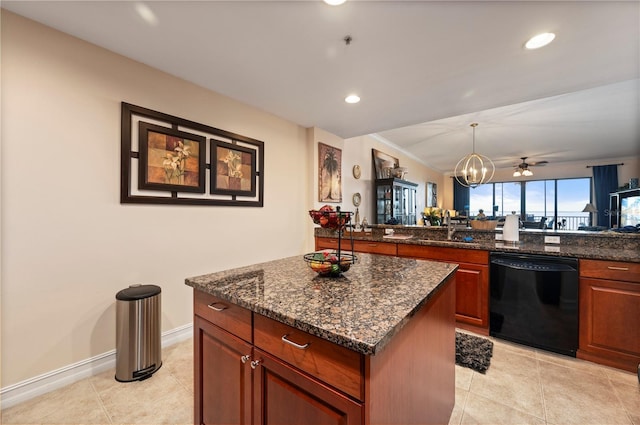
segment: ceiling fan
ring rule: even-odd
[[[526,176],[527,177],[533,175],[533,172],[528,168],[531,166],[540,166],[544,165],[548,163],[548,161],[543,161],[533,162],[527,163],[526,161],[527,157],[521,157],[522,161],[521,163],[517,164],[515,170],[513,174],[514,177]]]

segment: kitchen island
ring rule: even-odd
[[[304,262],[302,256],[289,258],[186,279],[185,283],[194,288],[195,423],[326,424],[424,424],[447,423],[454,404],[455,368],[455,264],[359,253],[357,262],[340,278],[320,278]]]

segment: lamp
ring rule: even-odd
[[[473,123],[469,125],[473,128],[473,148],[472,153],[462,158],[456,165],[454,173],[456,180],[463,186],[474,188],[482,184],[488,183],[493,177],[495,170],[495,165],[488,157],[475,153],[475,129],[478,125],[478,123]]]
[[[591,220],[591,213],[597,213],[598,210],[595,207],[592,203],[587,203],[582,211],[583,212],[588,212],[589,214],[590,222]],[[594,223],[593,223],[594,225],[596,224]]]

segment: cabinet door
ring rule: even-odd
[[[456,321],[467,324],[480,328],[488,329],[489,323],[489,280],[488,251],[442,247],[435,247],[407,244],[397,244],[398,255],[402,257],[417,258],[454,263],[458,263],[459,267],[456,276]],[[461,259],[468,262],[460,262]]]
[[[631,371],[635,371],[640,361],[640,284],[628,282],[600,279],[580,278],[580,332],[578,357]]]
[[[362,405],[354,401],[321,382],[255,348],[255,358],[259,363],[254,370],[254,425],[297,425],[301,424],[318,425],[361,425],[363,413]]]
[[[456,320],[468,324],[485,328],[488,327],[489,308],[488,307],[489,289],[488,278],[488,267],[479,265],[461,263],[456,274]]]
[[[397,255],[397,243],[384,242],[370,241],[356,240],[358,241],[354,241],[354,251],[358,252],[378,254],[389,255],[393,256]]]
[[[194,363],[195,375],[194,388],[195,392],[194,415],[194,424],[251,424],[251,369],[248,362],[244,364],[241,357],[252,353],[252,346],[240,339],[199,317],[195,315],[194,328]]]
[[[316,236],[315,239],[315,250],[330,249],[337,249],[338,247],[339,242],[338,238],[334,238],[320,237]],[[342,243],[343,249],[344,247],[344,243]]]

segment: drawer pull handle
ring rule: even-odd
[[[282,341],[291,345],[299,349],[306,349],[310,344],[311,343],[307,343],[303,345],[298,344],[288,339],[287,338],[288,334],[286,334],[281,337]]]
[[[630,269],[627,267],[622,267],[608,266],[608,269],[612,270],[623,271],[627,271]]]
[[[373,243],[369,243],[368,246],[373,247],[377,247],[378,245]]]
[[[255,361],[251,361],[250,365],[252,369],[256,369],[256,368],[261,362],[261,360],[253,360]]]
[[[220,312],[226,309],[228,307],[224,305],[217,303],[213,303],[208,305],[209,308],[215,311]],[[221,305],[221,307],[220,307],[216,305]]]
[[[244,365],[249,359],[250,361],[251,355],[243,355],[242,357],[241,355],[241,360]]]

